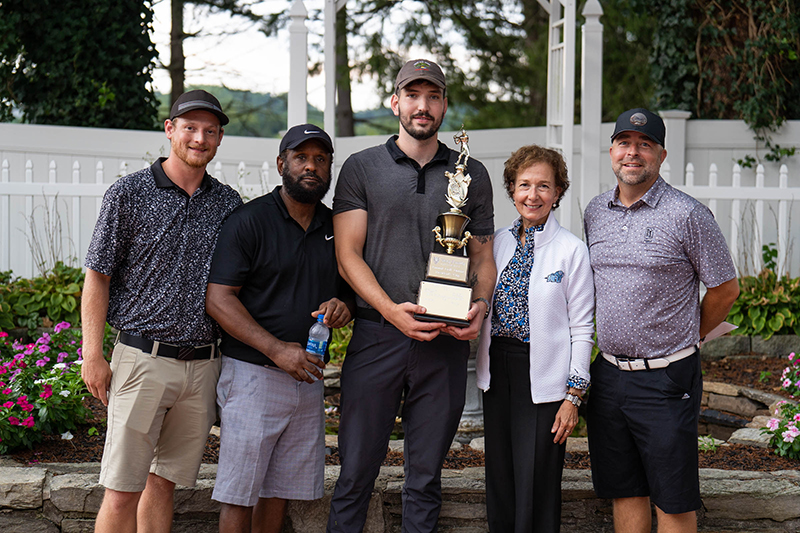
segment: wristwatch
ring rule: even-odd
[[[487,299],[482,297],[480,297],[475,299],[471,302],[475,303],[483,301],[486,305],[486,310],[483,318],[485,319],[488,318],[490,305]]]
[[[567,393],[565,399],[569,401],[576,407],[580,407],[581,403],[582,405],[582,400],[579,396],[568,393]]]

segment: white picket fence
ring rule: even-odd
[[[54,159],[48,165],[46,182],[33,180],[37,170],[30,159],[25,162],[24,181],[18,182],[10,180],[12,169],[9,160],[3,159],[0,175],[0,234],[3,238],[0,248],[0,271],[12,269],[16,275],[30,276],[36,273],[35,256],[30,251],[35,223],[39,239],[44,247],[58,247],[65,253],[59,254],[61,259],[72,257],[80,261],[84,258],[105,192],[116,179],[134,171],[126,161],[122,161],[117,169],[105,169],[103,161],[98,161],[93,170],[82,169],[79,161],[73,161],[69,181],[59,180],[61,170]],[[244,199],[254,198],[270,190],[270,165],[266,161],[257,169],[258,183],[247,183],[245,179],[251,171],[243,161],[236,166],[236,174],[231,181],[227,179],[221,162],[214,163],[212,175],[236,189]],[[14,225],[12,213],[18,215],[25,223]],[[21,240],[28,253],[19,254]],[[146,168],[151,165],[146,162],[141,168]],[[84,176],[85,171],[93,174]]]
[[[742,186],[742,169],[739,164],[734,164],[730,186],[720,186],[717,164],[711,164],[708,171],[708,185],[695,185],[695,165],[688,163],[685,170],[685,184],[675,187],[706,203],[725,232],[729,247],[740,274],[754,274],[762,268],[762,248],[764,244],[772,245],[778,252],[776,263],[779,275],[790,272],[793,247],[791,236],[791,213],[792,203],[800,199],[800,187],[789,187],[789,174],[787,165],[780,165],[777,187],[765,187],[765,166],[757,165],[755,186]],[[671,168],[666,162],[662,167],[662,177],[669,182]],[[770,218],[764,213],[767,208],[773,211]],[[770,203],[777,203],[776,211]],[[729,222],[729,227],[725,228],[726,218]],[[728,204],[723,208],[723,202]]]
[[[163,133],[0,123],[0,271],[11,270],[20,277],[36,274],[36,265],[28,241],[33,221],[40,234],[48,226],[62,252],[60,258],[73,257],[82,265],[91,237],[103,193],[118,177],[150,164],[159,154],[166,155],[170,149]],[[784,165],[770,164],[747,170],[732,163],[753,151],[752,134],[741,121],[672,120],[668,128],[667,145],[668,155],[661,174],[675,186],[706,203],[715,214],[741,274],[753,274],[761,269],[761,245],[774,243],[779,255],[778,270],[800,276],[800,247],[793,247],[794,236],[800,235],[800,217],[792,215],[800,199],[800,157],[789,158]],[[251,198],[273,189],[281,181],[273,165],[280,140],[226,136],[208,172]],[[496,228],[508,225],[517,214],[502,185],[503,164],[511,152],[524,145],[545,142],[545,128],[527,128],[469,131],[472,157],[482,162],[492,177]],[[580,175],[581,155],[576,149],[570,174],[571,186],[557,213],[560,224],[580,236],[581,232],[581,211],[592,196],[616,185],[608,159],[608,140],[600,149],[599,167]],[[337,169],[351,153],[385,142],[387,136],[335,138],[335,165]],[[783,146],[800,146],[800,121],[789,121],[775,141]],[[439,139],[455,149],[451,132],[441,132]],[[609,140],[614,124],[603,124],[602,138]],[[46,230],[40,240],[48,241]]]

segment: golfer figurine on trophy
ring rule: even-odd
[[[422,321],[441,322],[461,327],[469,326],[467,315],[471,304],[472,289],[468,283],[469,259],[461,250],[473,236],[464,230],[471,219],[460,210],[467,202],[468,189],[471,179],[467,171],[469,156],[468,136],[462,124],[461,130],[454,136],[455,143],[460,146],[460,152],[455,167],[455,172],[444,171],[449,182],[445,198],[451,209],[438,215],[437,226],[432,230],[436,236],[435,240],[445,249],[446,253],[432,252],[429,257],[425,280],[421,282],[417,304],[426,308],[426,314],[415,314],[415,318]]]

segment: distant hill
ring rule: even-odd
[[[229,89],[222,86],[191,86],[186,89],[203,89],[215,95],[219,100],[231,121],[225,128],[226,135],[279,138],[286,129],[287,111],[287,93],[276,95]],[[387,135],[398,132],[398,120],[390,109],[382,106],[378,108],[355,113],[356,127],[356,135]],[[459,106],[451,106],[442,129],[447,130],[458,130],[464,117],[470,113]],[[162,123],[169,115],[169,95],[155,93],[159,101],[159,116]],[[308,105],[308,122],[321,127],[324,123],[323,112],[315,107]]]

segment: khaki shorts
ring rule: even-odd
[[[139,492],[144,490],[149,472],[180,485],[194,487],[210,429],[216,419],[215,390],[220,368],[220,359],[187,361],[155,356],[119,342],[114,348],[111,365],[112,375],[109,398],[106,440],[101,468],[100,483],[109,489],[125,492]]]

